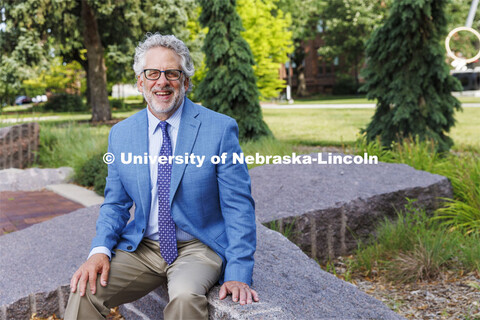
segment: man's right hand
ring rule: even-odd
[[[100,282],[103,287],[107,285],[110,264],[108,256],[102,253],[98,253],[92,255],[75,273],[72,278],[70,284],[72,294],[77,290],[77,283],[79,287],[79,292],[80,296],[84,296],[86,291],[87,281],[89,282],[92,295],[96,293],[96,281],[99,272],[101,275]]]

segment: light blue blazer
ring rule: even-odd
[[[232,153],[241,153],[238,138],[238,127],[234,119],[192,103],[189,99],[185,99],[175,150],[175,155],[193,154],[206,156],[203,167],[189,164],[173,164],[170,195],[171,213],[176,225],[214,250],[223,260],[223,272],[220,282],[235,280],[251,284],[254,261],[253,257],[256,246],[256,234],[254,208],[254,202],[251,195],[250,178],[246,165],[232,163]],[[104,246],[111,250],[119,249],[132,252],[136,250],[144,235],[149,218],[151,198],[149,165],[121,164],[121,153],[139,155],[149,154],[147,110],[145,109],[111,127],[108,150],[115,156],[115,162],[109,165],[105,193],[105,203],[101,206],[96,228],[96,235],[92,242],[92,247]],[[228,154],[225,164],[211,164],[211,156]],[[135,213],[134,220],[127,224],[130,217],[129,210],[135,202]]]

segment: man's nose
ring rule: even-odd
[[[166,76],[165,72],[161,72],[159,79],[156,80],[156,85],[159,86],[164,86],[168,84],[169,84],[169,80],[166,77]]]

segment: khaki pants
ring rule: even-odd
[[[218,281],[222,266],[222,260],[215,252],[198,240],[183,242],[178,242],[178,258],[169,266],[161,256],[158,241],[144,239],[134,253],[118,250],[112,259],[107,287],[100,286],[100,275],[97,279],[97,291],[95,295],[91,294],[88,284],[85,295],[81,298],[78,290],[70,295],[64,319],[69,320],[83,319],[88,320],[103,319],[110,313],[110,308],[136,300],[158,287],[166,281],[168,286],[169,302],[164,310],[164,318],[177,320],[186,319],[208,319],[208,313],[206,292]]]

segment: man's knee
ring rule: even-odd
[[[170,302],[175,302],[180,304],[184,304],[197,303],[201,300],[207,299],[206,298],[205,294],[200,294],[192,291],[190,290],[186,290],[188,291],[183,291],[177,292],[174,294],[170,296]]]

